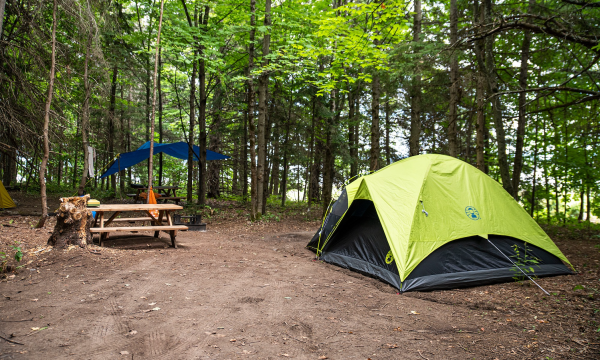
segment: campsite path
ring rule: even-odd
[[[314,255],[304,247],[312,235],[313,223],[267,224],[261,227],[243,223],[214,224],[207,233],[179,233],[179,249],[164,248],[168,242],[165,235],[158,243],[138,236],[112,243],[119,249],[95,248],[101,255],[78,249],[62,252],[54,251],[26,266],[16,278],[0,283],[0,336],[25,345],[12,344],[0,339],[0,359],[286,359],[462,359],[466,357],[479,359],[532,358],[594,358],[596,354],[585,342],[576,347],[546,339],[545,334],[525,332],[514,315],[483,301],[464,305],[462,299],[472,293],[502,292],[499,286],[444,292],[445,299],[419,299],[417,295],[399,295],[395,289],[378,281],[344,269],[314,260]],[[37,231],[40,238],[48,236]]]

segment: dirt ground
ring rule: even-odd
[[[249,224],[240,205],[222,202],[214,204],[207,232],[182,232],[177,236],[179,249],[170,248],[167,234],[157,240],[142,233],[108,242],[106,247],[91,246],[86,249],[53,250],[45,245],[55,221],[50,220],[44,229],[31,229],[36,217],[0,214],[0,251],[5,251],[17,240],[25,253],[19,271],[2,275],[0,289],[0,359],[373,359],[596,359],[600,357],[599,283],[600,239],[597,233],[567,231],[560,228],[548,228],[549,233],[580,273],[576,275],[540,279],[539,283],[552,294],[546,297],[536,286],[517,282],[457,290],[398,294],[397,290],[377,280],[317,260],[305,246],[319,225],[318,221],[300,212],[283,213],[277,222],[274,216],[267,222]]]

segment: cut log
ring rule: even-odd
[[[90,197],[89,194],[82,197],[69,197],[60,199],[61,204],[57,214],[57,221],[53,232],[47,244],[59,248],[65,248],[71,245],[76,245],[81,247],[85,247],[92,242],[92,236],[90,230],[93,221],[92,212],[87,207],[87,201]]]

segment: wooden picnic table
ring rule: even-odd
[[[154,237],[158,238],[160,231],[164,231],[170,235],[172,246],[177,249],[176,238],[177,231],[188,230],[187,226],[173,224],[172,213],[176,210],[181,210],[182,206],[171,204],[103,204],[98,207],[90,207],[89,209],[97,213],[94,222],[93,227],[90,228],[90,233],[100,233],[100,246],[103,246],[104,241],[108,238],[108,234],[112,232],[139,231],[154,231]],[[132,223],[139,222],[151,222],[150,226],[109,227],[108,225],[118,222],[128,222]],[[143,212],[146,216],[142,217],[116,218],[123,212]],[[153,216],[150,210],[159,210],[158,217]],[[113,213],[109,216],[105,216],[105,213]]]
[[[153,190],[157,191],[162,195],[156,199],[157,201],[161,201],[165,202],[169,200],[174,201],[174,203],[178,205],[181,200],[186,197],[177,196],[176,192],[179,188],[179,186],[153,186]],[[145,187],[136,188],[137,194],[126,194],[133,198],[137,201],[144,200],[141,196],[141,192],[147,192],[149,188]]]
[[[151,190],[156,190],[161,196],[156,199],[157,202],[160,201],[164,202],[171,201],[178,205],[181,200],[185,199],[185,196],[177,196],[177,190],[179,190],[179,186],[153,186]],[[126,194],[130,197],[137,201],[141,201],[146,200],[140,194],[144,192],[148,192],[148,187],[140,187],[136,188],[137,194]]]

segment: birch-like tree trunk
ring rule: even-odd
[[[410,125],[409,148],[410,156],[414,156],[420,153],[421,116],[421,80],[420,69],[416,69],[417,73],[412,80],[412,88],[410,100],[411,104],[411,118]],[[414,11],[413,38],[415,50],[416,51],[420,37],[422,25],[422,15],[421,0],[415,0]]]
[[[485,40],[485,64],[488,90],[488,94],[491,98],[492,106],[492,112],[497,143],[498,162],[503,188],[514,197],[514,191],[510,174],[506,146],[505,132],[502,114],[501,104],[498,87],[496,70],[494,56],[494,36],[488,36]],[[484,0],[484,18],[486,24],[492,24],[492,19],[491,12],[492,4],[492,0]]]
[[[525,129],[527,124],[526,105],[527,100],[525,91],[519,94],[518,107],[519,105],[518,114],[517,137],[516,142],[514,163],[512,179],[513,196],[517,201],[520,182],[520,178],[523,166],[523,150],[525,133]],[[530,47],[532,35],[531,31],[525,31],[521,52],[521,59],[519,79],[519,86],[520,90],[527,90],[528,70],[528,64],[530,52]],[[535,1],[530,0],[529,9],[530,13]]]
[[[50,112],[53,95],[53,90],[55,77],[56,57],[56,39],[57,17],[58,7],[57,0],[53,0],[53,22],[51,40],[51,66],[50,70],[48,92],[45,107],[45,112],[43,130],[43,155],[40,167],[39,177],[40,179],[40,188],[42,212],[40,219],[36,227],[40,228],[44,227],[48,214],[46,187],[46,170],[49,158],[49,132]]]
[[[204,46],[199,46],[199,53],[200,56],[198,69],[199,83],[199,97],[200,97],[198,118],[199,124],[199,145],[200,151],[199,171],[198,204],[205,205],[206,189],[206,155],[207,143],[206,120],[207,93],[206,88],[206,73],[204,55]],[[210,9],[209,6],[204,6],[204,12],[202,19],[203,31],[206,31],[209,18]]]
[[[89,63],[92,40],[92,36],[90,32],[88,35],[84,65],[84,100],[82,110],[82,114],[81,131],[83,144],[84,162],[82,175],[78,190],[78,195],[80,196],[84,195],[85,187],[87,180],[89,165],[89,141],[88,137],[89,125],[89,102],[91,94],[91,88],[89,80]]]
[[[264,191],[264,177],[267,153],[266,144],[266,126],[269,74],[266,70],[261,73],[259,79],[258,98],[258,125],[257,132],[258,152],[257,175],[257,192],[258,196],[257,203],[257,214],[259,218],[263,214]],[[270,35],[268,30],[264,35],[262,47],[263,63],[265,67],[268,63],[267,57],[269,53],[270,41]],[[271,0],[265,0],[265,10],[264,27],[270,27],[271,23]]]
[[[256,140],[254,118],[254,85],[252,72],[254,67],[256,20],[256,0],[250,0],[250,10],[251,14],[250,19],[250,25],[251,27],[249,36],[248,59],[248,93],[247,97],[248,105],[248,125],[250,149],[251,191],[251,211],[250,216],[252,221],[256,220],[257,216],[257,184],[258,180],[257,176],[256,155]]]
[[[380,137],[380,118],[379,114],[380,108],[380,83],[378,74],[374,73],[372,76],[371,89],[371,120],[370,149],[370,171],[375,171],[379,169]]]
[[[161,0],[159,22],[158,30],[157,34],[155,56],[155,62],[153,78],[153,92],[152,109],[150,123],[150,139],[148,179],[148,185],[151,189],[153,182],[153,163],[154,141],[154,131],[155,125],[156,107],[157,87],[160,45],[160,37],[162,28],[162,24],[164,4],[165,0]],[[146,200],[150,201],[150,196],[148,196]],[[147,191],[151,191],[150,189]]]
[[[455,48],[453,48],[450,60],[450,77],[451,81],[449,107],[449,115],[447,132],[448,140],[448,154],[453,157],[458,157],[457,122],[458,119],[457,112],[459,97],[458,92],[459,88],[458,83],[459,83],[458,74],[459,69],[457,52]],[[450,42],[453,46],[458,40],[458,15],[457,0],[450,0]]]
[[[476,103],[477,109],[476,124],[476,166],[480,171],[484,172],[486,171],[485,160],[485,136],[486,132],[485,123],[485,104],[484,100],[485,94],[485,79],[484,70],[485,66],[484,62],[483,45],[482,39],[475,42],[474,47],[476,60],[478,65],[476,73]],[[482,14],[478,0],[474,0],[473,7],[473,11],[474,17],[473,22],[476,24],[481,24]]]

